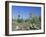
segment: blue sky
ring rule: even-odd
[[[18,14],[20,14],[20,18],[21,18],[25,19],[29,17],[29,12],[30,12],[36,15],[36,16],[40,16],[41,14],[41,7],[34,7],[22,6],[12,6],[12,16],[17,18],[18,16]]]

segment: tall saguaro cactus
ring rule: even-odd
[[[32,13],[30,11],[29,16],[30,19],[32,17]]]
[[[20,19],[20,11],[18,14],[18,19]]]

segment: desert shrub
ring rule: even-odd
[[[23,19],[17,19],[18,24],[19,23],[22,23],[23,21]]]

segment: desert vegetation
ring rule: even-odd
[[[26,19],[20,18],[21,16],[19,13],[17,17],[18,17],[17,20],[15,16],[15,19],[12,19],[12,29],[13,31],[22,30],[37,30],[41,29],[41,16],[37,16],[34,14],[30,12],[28,15],[30,16]]]

